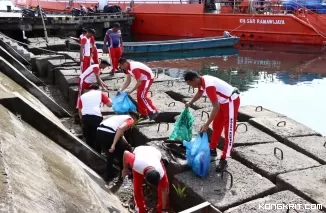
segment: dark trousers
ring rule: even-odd
[[[82,125],[83,135],[85,138],[87,145],[88,145],[92,148],[95,149],[95,143],[97,127],[99,126],[103,119],[102,117],[94,115],[83,115],[82,118]]]
[[[116,157],[119,163],[120,164],[118,164],[121,170],[123,169],[123,155],[125,150],[127,150],[125,145],[121,139],[118,141],[115,147],[115,151],[112,153],[108,151],[111,147],[114,140],[115,134],[116,133],[111,133],[100,130],[97,130],[96,137],[96,147],[102,147],[102,151],[104,151],[107,158],[106,170],[105,179],[108,180],[113,177],[114,177],[113,165],[113,161],[115,157]]]

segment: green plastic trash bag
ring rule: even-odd
[[[194,120],[194,118],[192,114],[189,109],[190,108],[185,108],[185,109],[180,115],[174,125],[174,128],[172,133],[169,138],[171,140],[175,140],[184,141],[182,140],[190,141],[192,138],[192,132]]]

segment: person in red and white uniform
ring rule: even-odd
[[[88,28],[87,33],[84,37],[81,38],[80,58],[81,66],[82,70],[81,68],[82,73],[90,66],[91,60],[91,37],[96,34],[94,29],[89,29]]]
[[[169,188],[169,184],[167,174],[164,166],[161,160],[162,155],[159,150],[151,146],[139,146],[134,149],[133,153],[125,151],[123,158],[123,165],[122,178],[129,174],[129,167],[133,168],[132,169],[133,179],[134,195],[135,203],[135,208],[138,213],[146,213],[146,207],[144,198],[142,185],[144,178],[149,185],[156,186],[158,191],[157,194],[158,201],[157,208],[157,213],[167,212],[168,205]]]
[[[94,36],[93,35],[90,39],[91,49],[91,60],[92,60],[94,64],[99,64],[99,60],[98,53],[96,45]]]
[[[149,67],[144,64],[139,62],[133,61],[128,62],[126,58],[120,58],[118,62],[121,69],[123,69],[127,75],[126,81],[120,91],[124,91],[131,83],[131,76],[134,77],[137,81],[136,85],[128,92],[130,94],[136,90],[137,90],[137,98],[138,110],[144,120],[145,119],[150,118],[150,120],[154,120],[158,116],[159,112],[152,102],[150,98],[148,98],[148,92],[154,80],[154,76],[152,71]]]
[[[82,122],[82,126],[83,134],[86,140],[86,142],[91,148],[95,149],[95,143],[97,127],[99,126],[103,119],[100,108],[102,103],[110,107],[112,106],[112,101],[108,98],[107,94],[99,90],[99,86],[96,84],[94,84],[89,87],[90,91],[85,92],[80,98],[78,102],[78,109],[80,118]]]
[[[240,104],[239,90],[233,87],[224,81],[218,78],[208,75],[200,76],[195,72],[187,72],[184,77],[185,82],[194,88],[198,88],[198,92],[191,101],[186,103],[186,107],[188,107],[198,100],[203,94],[206,94],[210,100],[213,106],[213,108],[207,121],[201,128],[201,132],[206,132],[210,125],[213,121],[213,130],[210,144],[211,154],[217,156],[216,150],[219,139],[224,128],[225,139],[223,151],[220,159],[219,164],[216,169],[216,172],[220,172],[226,169],[227,165],[226,158],[230,156],[233,147],[237,116],[238,116],[238,111]]]
[[[131,148],[128,142],[124,136],[124,132],[128,129],[132,127],[138,119],[138,112],[131,111],[128,115],[115,115],[108,118],[101,123],[97,129],[96,138],[96,146],[95,150],[100,153],[103,150],[107,158],[105,181],[108,181],[114,177],[113,168],[113,161],[114,157],[117,157],[121,171],[122,171],[123,167],[123,163],[122,163],[124,151]]]
[[[86,36],[87,32],[87,29],[83,28],[82,31],[82,33],[79,37],[79,43],[81,43],[82,38]]]
[[[109,62],[105,60],[101,60],[100,64],[96,64],[92,65],[83,72],[79,77],[78,82],[78,93],[77,104],[79,99],[79,98],[84,90],[89,88],[90,85],[97,82],[103,89],[107,89],[108,87],[100,78],[100,69],[104,69],[111,65],[109,63]]]

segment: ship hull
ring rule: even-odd
[[[225,31],[229,31],[233,35],[240,37],[240,40],[245,41],[268,42],[288,43],[309,44],[322,44],[326,39],[304,22],[292,15],[255,15],[253,18],[252,15],[206,14],[155,14],[135,13],[136,17],[132,26],[132,32],[135,34],[160,35],[169,36],[192,37],[208,37],[221,35]]]

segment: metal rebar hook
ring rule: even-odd
[[[323,146],[326,148],[326,141]]]
[[[286,121],[281,121],[277,123],[277,127],[282,127],[286,126]],[[285,125],[281,126],[279,125],[283,123],[283,124]]]
[[[243,132],[247,132],[248,131],[248,127],[246,123],[239,123],[238,125],[237,123],[236,130],[237,132],[238,127],[242,125],[246,126],[245,127],[245,131]]]
[[[283,160],[283,152],[280,148],[276,147],[274,149],[274,156],[279,159],[276,155],[276,151],[279,150],[281,154],[281,156],[280,160]]]
[[[153,97],[153,92],[152,91],[148,91],[149,94],[150,92],[150,97]]]
[[[159,76],[159,74],[158,69],[155,73],[154,71],[154,78],[158,78]]]
[[[222,172],[221,177],[223,180],[224,174],[225,173],[229,174],[231,180],[230,181],[230,187],[225,190],[231,190],[231,189],[233,186],[233,176],[229,171],[225,170],[223,171]]]
[[[209,117],[209,113],[206,111],[202,111],[201,116],[201,120],[204,114],[206,114],[208,119]]]
[[[168,107],[170,107],[172,103],[174,107],[175,106],[175,102],[174,101],[168,104]]]
[[[289,213],[290,211],[290,207],[289,209],[288,207],[286,213]],[[299,213],[296,209],[292,208],[294,209],[291,209],[292,210],[298,213]]]
[[[204,97],[204,102],[208,101],[207,100],[207,96]]]
[[[157,132],[161,131],[160,130],[160,127],[161,123],[158,124]],[[166,131],[170,130],[169,129],[169,123],[166,123],[167,127]]]
[[[263,107],[261,106],[257,106],[255,109],[256,112],[260,112],[263,111]],[[257,110],[260,109],[259,111]]]
[[[172,80],[168,80],[168,87],[170,84],[171,81],[171,86],[173,86],[174,82]]]
[[[117,81],[116,81],[118,84],[121,79],[123,80],[120,82],[124,82],[124,78],[117,78]]]

